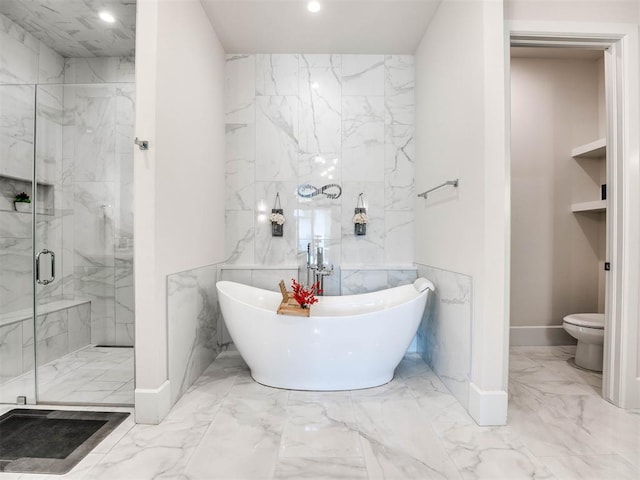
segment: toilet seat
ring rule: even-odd
[[[566,323],[580,327],[587,328],[600,329],[604,329],[604,314],[600,313],[579,313],[565,316],[563,319]]]

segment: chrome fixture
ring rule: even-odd
[[[308,243],[307,248],[307,280],[306,285],[309,286],[316,283],[319,283],[319,290],[322,292],[324,289],[324,277],[333,274],[334,269],[334,265],[324,265],[324,257],[323,248],[319,246],[316,250],[316,264],[311,264],[311,243]],[[316,295],[324,295],[321,292]]]
[[[456,188],[459,186],[459,179],[454,179],[456,180],[450,180],[443,183],[426,191],[422,193],[418,194],[418,197],[422,197],[426,199],[428,194],[434,191],[444,187],[450,185]]]
[[[137,136],[134,141],[134,144],[138,146],[140,149],[144,151],[149,149],[149,142],[145,140],[139,140]]]
[[[51,283],[55,280],[55,255],[53,251],[46,249],[41,249],[37,254],[35,260],[36,264],[35,269],[36,282],[43,285],[47,285]],[[50,273],[51,277],[49,279],[41,280],[40,275],[40,258],[44,255],[50,255]]]

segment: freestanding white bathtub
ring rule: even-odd
[[[405,353],[420,324],[429,291],[435,289],[431,281],[419,277],[414,283],[377,292],[357,295],[330,297],[319,297],[319,302],[311,307],[311,317],[280,315],[276,313],[282,294],[228,281],[219,281],[217,285],[222,313],[233,342],[250,369],[253,379],[262,384],[274,387],[298,390],[346,390],[367,388],[385,384],[393,378],[394,371]]]

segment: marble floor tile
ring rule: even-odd
[[[274,478],[278,480],[302,480],[306,479],[313,480],[346,480],[367,479],[369,478],[364,461],[361,457],[339,457],[305,458],[299,457],[297,458],[281,458],[277,465]]]
[[[70,353],[38,367],[38,397],[40,402],[115,404],[130,405],[134,404],[134,385],[133,348],[126,348],[88,346]],[[11,398],[33,389],[33,371],[22,375],[0,385],[4,398]]]
[[[507,430],[499,427],[483,427],[452,424],[443,428],[439,432],[447,451],[464,479],[497,479],[501,478],[516,479],[550,479],[554,477],[547,467],[537,458],[527,450],[518,438]]]
[[[413,478],[417,479],[446,478],[459,478],[458,472],[433,428],[428,417],[415,399],[380,402],[375,400],[367,402],[355,402],[354,405],[366,462],[371,478]]]
[[[132,479],[140,480],[151,479],[173,479],[178,477],[186,466],[187,462],[200,442],[204,433],[209,426],[208,422],[164,421],[159,425],[135,425],[89,472],[87,478],[95,480]]]
[[[286,406],[287,396],[273,395],[262,397],[256,396],[254,391],[250,391],[249,397],[236,396],[227,398],[190,460],[184,472],[184,477],[191,480],[200,479],[240,479],[273,478],[277,461],[280,441],[286,417]]]
[[[614,455],[571,456],[551,457],[541,458],[542,461],[555,476],[556,478],[564,480],[601,480],[605,479],[626,480],[637,480],[640,475],[640,471],[630,463],[622,457],[614,454]]]
[[[511,349],[508,426],[479,428],[443,383],[417,355],[406,355],[391,382],[377,388],[340,392],[290,391],[263,386],[251,380],[250,372],[236,351],[224,352],[203,372],[160,425],[135,425],[131,417],[124,422],[69,474],[55,477],[0,473],[0,480],[50,480],[54,478],[98,480],[178,479],[182,480],[321,479],[550,479],[611,480],[640,478],[640,411],[622,410],[606,402],[598,393],[602,376],[573,368],[567,361],[575,352],[575,347],[518,347]],[[113,351],[111,371],[104,370],[109,364],[105,352],[86,350],[69,359],[80,379],[97,378],[99,382],[91,388],[69,383],[74,392],[94,392],[121,384],[111,395],[116,397],[134,386],[120,374],[133,360]],[[67,374],[52,367],[43,371],[43,377],[54,386]],[[0,414],[13,406],[1,405]],[[64,407],[89,409],[93,407]]]
[[[280,458],[289,457],[311,458],[318,457],[356,457],[362,455],[359,437],[356,427],[355,414],[349,397],[336,395],[323,399],[310,397],[290,395],[287,411],[287,416],[281,441],[279,454]]]

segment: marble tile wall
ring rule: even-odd
[[[226,73],[227,91],[226,120],[227,142],[226,177],[226,235],[227,263],[239,265],[282,265],[290,267],[304,263],[307,243],[324,246],[326,263],[356,265],[411,265],[413,260],[413,184],[414,80],[412,56],[350,55],[257,54],[228,56]],[[342,185],[342,197],[333,200],[322,193],[309,199],[298,196],[298,185],[309,184],[319,188],[332,183]],[[363,193],[369,220],[366,236],[355,236],[352,219],[359,193]],[[283,237],[272,237],[268,220],[278,192],[286,219]]]
[[[171,386],[171,397],[172,405],[179,399],[225,347],[221,341],[222,333],[219,329],[222,322],[217,296],[216,283],[218,276],[218,266],[215,264],[167,276],[167,298],[169,353],[169,378]]]
[[[417,345],[420,355],[464,407],[468,409],[468,396],[470,377],[471,355],[472,277],[465,275],[424,265],[418,265],[418,275],[430,279],[437,289],[429,301],[417,335]]]
[[[92,300],[92,343],[125,346],[132,346],[134,341],[133,270],[133,134],[135,103],[133,58],[65,58],[65,82],[74,84],[65,85],[65,123],[63,132],[65,179],[64,188],[69,194],[69,227],[73,233],[65,241],[66,252],[64,269],[73,273],[73,294]]]

